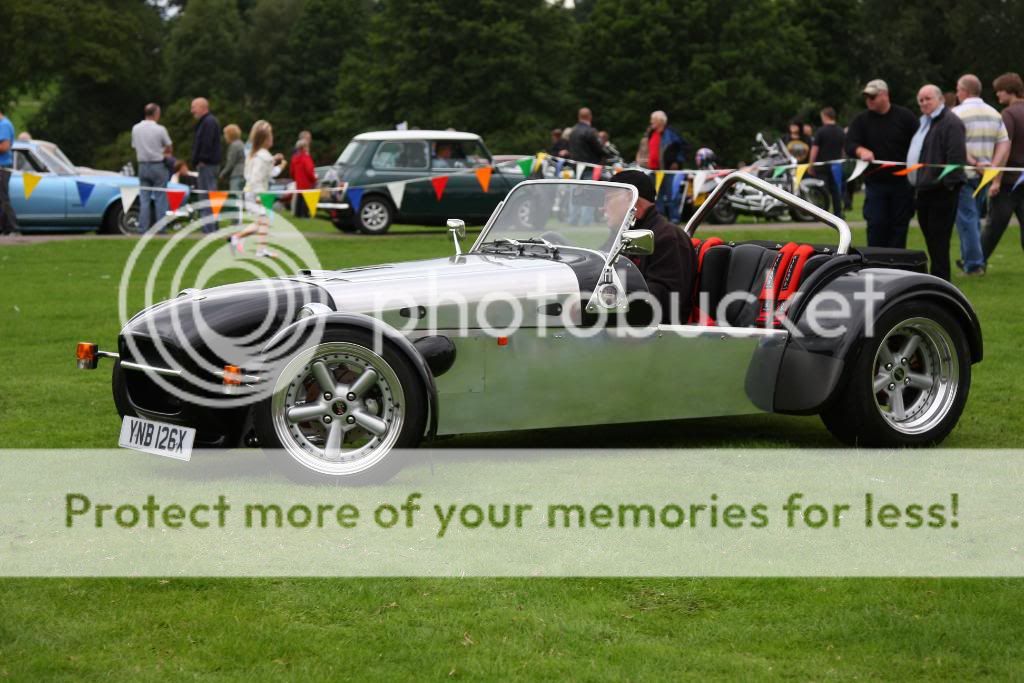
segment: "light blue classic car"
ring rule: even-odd
[[[9,186],[9,192],[20,230],[25,233],[48,231],[94,231],[117,234],[139,234],[138,218],[139,202],[137,198],[128,212],[123,211],[120,187],[139,187],[139,178],[118,173],[75,166],[56,144],[40,140],[15,141],[11,148],[14,155],[13,171]],[[41,178],[28,199],[24,196],[24,172],[39,174]],[[187,186],[174,184],[172,189],[188,191]]]

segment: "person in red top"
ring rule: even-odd
[[[291,159],[291,176],[295,182],[296,190],[304,190],[313,189],[318,185],[313,161],[309,151],[309,139],[301,138],[297,141],[295,151]],[[302,218],[310,217],[306,203],[301,195],[296,195],[294,203],[294,216]]]
[[[659,110],[651,113],[647,137],[647,168],[654,170],[668,170],[672,171],[680,169],[685,158],[686,144],[682,137],[668,125],[668,117],[664,111]],[[680,203],[677,197],[672,196],[672,182],[663,182],[658,193],[656,205],[658,211],[675,223],[679,222],[680,212]]]

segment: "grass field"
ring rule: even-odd
[[[366,580],[48,580],[0,580],[0,676],[18,680],[57,678],[161,679],[166,678],[421,678],[672,679],[685,677],[839,679],[1022,677],[1019,605],[1024,603],[1024,582],[1016,580],[758,580],[388,579]],[[23,245],[0,245],[0,346],[6,358],[0,378],[0,447],[107,447],[115,445],[119,422],[110,398],[108,372],[81,373],[74,369],[73,344],[86,338],[110,345],[118,331],[116,297],[121,268],[135,244],[131,240],[76,238]],[[946,445],[966,448],[1024,446],[1020,415],[1022,362],[1017,345],[1024,336],[1019,300],[1024,287],[1024,259],[1012,234],[994,257],[987,277],[957,281],[978,310],[985,334],[986,358],[976,367],[968,409]],[[835,445],[816,417],[753,416],[740,418],[463,437],[444,442],[451,447],[812,447]],[[326,268],[448,255],[452,246],[444,231],[403,228],[384,238],[344,237],[322,221],[298,221]],[[829,231],[796,230],[770,234],[771,238],[829,242]],[[718,232],[732,239],[770,236],[744,228]],[[912,246],[921,246],[920,234],[914,230]]]

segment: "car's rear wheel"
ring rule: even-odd
[[[349,234],[358,232],[359,228],[355,225],[354,218],[352,215],[343,216],[339,213],[332,217],[332,222],[339,231]]]
[[[120,202],[115,202],[107,211],[104,217],[100,230],[103,234],[113,234],[138,235],[140,231],[139,218],[139,208],[137,204],[133,204],[129,211],[125,212]]]
[[[364,198],[356,215],[355,222],[362,233],[373,235],[385,234],[389,230],[394,218],[394,210],[390,202],[382,196],[375,195]]]
[[[261,443],[276,466],[292,479],[348,484],[376,483],[387,480],[403,466],[402,453],[395,450],[416,447],[423,436],[428,412],[425,391],[418,374],[408,358],[385,340],[376,350],[374,336],[362,329],[326,329],[320,342],[297,353],[277,375],[271,396],[256,406],[254,424]]]
[[[934,303],[904,303],[893,306],[876,321],[875,336],[864,340],[856,356],[851,359],[844,386],[838,389],[838,398],[820,415],[827,428],[841,441],[850,445],[873,447],[915,447],[935,445],[947,437],[961,416],[970,388],[971,366],[967,340],[961,327],[951,314]]]

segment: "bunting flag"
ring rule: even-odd
[[[528,177],[531,173],[535,159],[532,157],[521,159],[517,164],[521,171],[524,177]]]
[[[679,197],[682,184],[685,180],[687,174],[678,173],[673,175],[671,190],[671,196],[673,200]]]
[[[561,178],[564,179],[572,179],[573,177],[573,172],[568,169],[564,169],[561,173]]]
[[[541,152],[536,155],[534,164],[531,169],[531,171],[535,170],[543,165],[544,160],[548,157],[548,154],[544,152]]]
[[[440,201],[444,193],[448,180],[448,176],[439,176],[431,179],[431,183],[437,200]]]
[[[138,187],[122,186],[120,190],[123,212],[128,213],[131,207],[134,203],[140,191]]]
[[[359,212],[361,205],[361,201],[365,191],[364,188],[358,187],[350,187],[347,191],[347,196],[350,204],[354,212]],[[319,201],[319,197],[317,197],[317,202]]]
[[[308,209],[309,217],[315,217],[321,193],[319,189],[302,190],[300,193]]]
[[[488,192],[493,169],[489,166],[478,168],[474,171],[476,178],[484,193]]]
[[[862,160],[857,160],[855,166],[854,170],[850,177],[848,178],[847,182],[851,182],[861,175],[867,168],[869,164],[869,162]]]
[[[95,187],[93,184],[80,181],[76,181],[76,185],[81,206],[85,206]]]
[[[25,199],[28,200],[41,180],[43,175],[35,174],[27,171],[23,173],[23,190]]]
[[[397,209],[401,209],[402,202],[404,197],[405,183],[399,182],[387,183],[387,188]]]
[[[185,191],[168,191],[167,196],[169,208],[172,211],[177,211],[185,197]]]
[[[263,192],[258,194],[259,199],[263,207],[269,212],[273,212],[273,206],[277,198],[277,196],[273,193],[267,192]]]
[[[942,171],[936,180],[940,180],[953,171],[961,167],[960,165],[956,164],[949,164],[944,167]]]
[[[580,162],[578,162],[576,166],[576,172],[575,176],[577,180],[581,179],[583,175],[588,164]]]
[[[1015,191],[1021,184],[1024,179],[1024,172],[1018,174],[1018,178],[1012,187],[1011,192]]]
[[[693,175],[693,189],[692,187],[693,196],[695,200],[701,192],[704,184],[706,180],[707,174],[705,171],[699,171]]]
[[[985,186],[989,183],[1001,172],[999,169],[989,168],[985,169],[981,180],[976,190],[974,191],[973,196],[976,197]]]
[[[556,177],[561,177],[563,168],[566,161],[562,158],[558,158],[555,162]]]
[[[788,167],[786,166],[777,166],[773,171],[772,175],[772,179],[776,179],[784,173]]]
[[[916,164],[910,165],[905,168],[898,171],[893,172],[893,176],[907,176],[917,170],[924,167],[926,165],[922,163],[918,163]]]
[[[592,172],[591,176],[593,180],[597,181],[601,180],[601,177],[603,169],[601,165],[595,165]]]
[[[800,183],[808,168],[809,164],[798,164],[795,169],[794,182],[794,193],[798,190]]]
[[[660,188],[663,182],[665,174],[664,171],[659,170],[655,174],[655,192],[656,194],[660,193]]]
[[[215,218],[218,217],[224,205],[228,198],[228,192],[224,191],[210,191],[208,197],[210,204],[210,208],[212,213]]]

